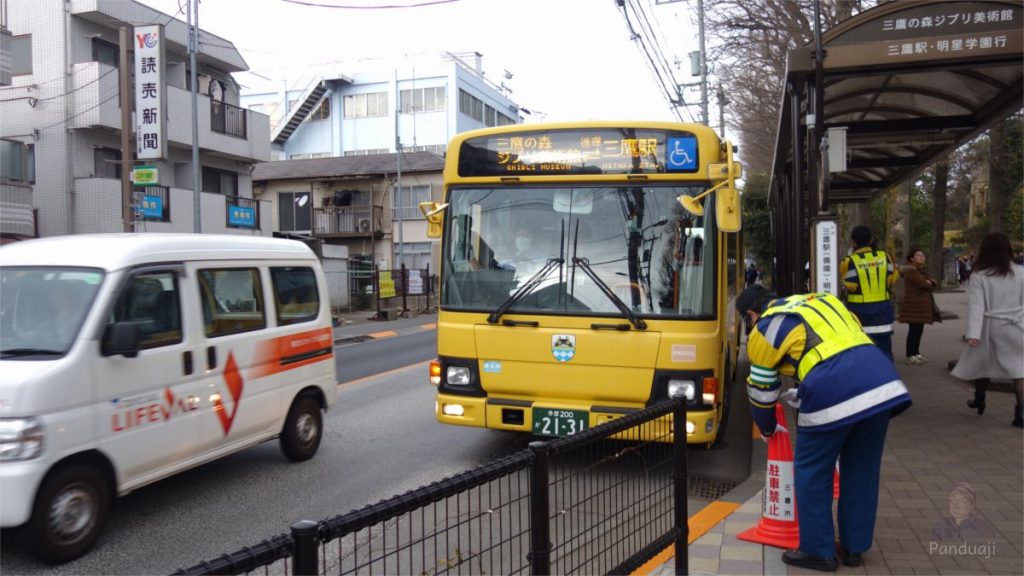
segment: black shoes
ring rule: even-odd
[[[843,565],[850,567],[860,567],[863,563],[862,553],[853,553],[846,550],[841,550],[841,556]]]
[[[984,413],[986,406],[984,400],[980,401],[976,399],[972,399],[967,401],[967,406],[972,409],[976,409],[979,416]]]
[[[807,569],[826,572],[833,572],[837,570],[838,566],[838,562],[834,556],[828,558],[809,555],[798,549],[796,550],[786,550],[782,555],[782,560],[785,564]],[[859,558],[859,554],[855,555]]]

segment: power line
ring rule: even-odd
[[[693,121],[692,116],[676,86],[670,70],[668,72],[671,82],[666,81],[664,72],[659,68],[642,34],[638,32],[630,18],[628,11],[628,2],[624,1],[619,4],[623,9],[623,15],[625,19],[633,40],[639,42],[640,47],[657,81],[660,85],[673,111],[681,123],[683,119],[678,109],[682,105]],[[663,57],[659,59],[664,61]]]
[[[47,126],[38,129],[40,132],[59,125],[66,123],[72,119],[82,115],[97,108],[107,102],[119,97],[119,93],[116,93],[90,107]]]
[[[397,5],[393,4],[385,5],[368,5],[364,6],[356,5],[348,5],[328,4],[303,0],[281,0],[284,2],[307,6],[315,7],[341,9],[356,10],[369,10],[392,9],[415,8],[457,2],[460,0],[427,0],[417,3],[405,5]]]

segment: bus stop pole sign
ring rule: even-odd
[[[814,243],[812,247],[814,270],[813,286],[816,292],[826,292],[839,297],[838,268],[839,263],[838,256],[838,226],[834,217],[815,218],[812,223]]]

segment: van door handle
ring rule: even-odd
[[[216,346],[209,346],[207,349],[207,369],[211,370],[217,367],[217,361]]]
[[[183,371],[184,375],[191,375],[193,372],[193,359],[191,351],[185,351],[183,354]]]

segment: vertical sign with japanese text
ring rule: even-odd
[[[826,292],[839,297],[838,281],[837,238],[837,225],[835,220],[818,220],[813,223],[815,243],[814,247],[815,261],[815,292]]]
[[[166,105],[165,66],[165,47],[163,25],[147,25],[135,27],[133,37],[135,76],[136,141],[138,159],[161,159],[165,157],[167,147],[166,142],[165,117]]]

